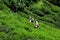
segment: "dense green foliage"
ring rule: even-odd
[[[16,12],[21,11],[23,11],[25,7],[29,7],[29,5],[38,1],[39,0],[1,0],[6,6],[7,4],[7,8],[8,6],[12,11]]]
[[[60,0],[47,0],[50,2],[56,5],[60,6]]]
[[[52,3],[49,2],[45,0],[46,1],[42,0],[44,1],[40,0],[0,0],[0,40],[60,40],[60,7],[57,6],[52,4]],[[28,16],[32,16],[34,19],[39,21],[39,28],[35,29],[37,28],[34,28],[34,24],[36,23],[30,23],[28,18],[30,17]]]

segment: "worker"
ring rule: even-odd
[[[38,21],[35,21],[35,23],[34,28],[38,28],[39,26]]]
[[[29,20],[29,22],[32,22],[32,17],[30,15]]]

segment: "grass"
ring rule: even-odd
[[[8,33],[2,32],[2,34],[0,34],[2,38],[1,39],[3,39],[3,37],[5,38],[5,40],[8,40],[11,39],[12,40],[13,39],[13,40],[40,40],[41,39],[41,40],[59,40],[60,38],[59,37],[60,37],[59,35],[60,35],[60,30],[50,26],[50,25],[44,24],[45,23],[39,22],[40,25],[39,25],[39,28],[37,29],[34,28],[34,23],[29,23],[29,20],[27,18],[22,17],[21,16],[15,13],[10,13],[8,14],[7,12],[6,13],[2,11],[0,11],[0,22],[1,24],[0,25],[7,25],[6,27],[7,27],[7,29],[4,30],[8,30],[8,27],[12,28],[11,31],[8,32]],[[7,35],[6,38],[5,35]],[[7,37],[9,37],[9,39]],[[10,38],[11,36],[12,38]],[[12,30],[12,29],[14,29]],[[2,34],[4,34],[2,35]],[[33,24],[33,25],[32,25]],[[4,36],[3,36],[4,35]],[[3,37],[2,36],[3,36]]]
[[[42,6],[43,4],[42,0],[40,1],[39,1],[36,3],[34,3],[30,5],[32,9],[33,8],[37,8],[37,9],[41,8],[41,4]],[[38,4],[38,5],[37,6],[37,4]]]
[[[60,40],[60,29],[56,28],[57,26],[55,26],[55,24],[52,24],[55,23],[57,21],[59,22],[60,20],[59,20],[59,15],[58,15],[60,12],[59,9],[60,9],[60,7],[57,7],[57,6],[50,4],[49,2],[45,3],[43,1],[40,1],[31,5],[32,11],[28,9],[25,9],[24,12],[14,13],[14,12],[12,12],[10,9],[7,8],[7,10],[5,9],[4,10],[0,10],[0,40]],[[39,19],[42,18],[43,20],[39,20],[39,28],[36,29],[36,28],[34,28],[34,23],[30,23],[28,18],[29,16],[33,16],[35,19]],[[44,16],[41,17],[41,16],[37,15],[38,13],[40,14],[39,12],[43,12]],[[49,12],[49,14],[45,14],[45,10],[47,10]],[[46,21],[52,21],[53,23],[49,24],[49,22]],[[48,3],[51,5],[51,8],[50,8],[50,6],[48,5]],[[53,18],[55,17],[56,21]],[[37,10],[33,9],[36,8]],[[54,7],[56,7],[55,10]],[[42,9],[45,9],[42,11]],[[37,12],[37,13],[34,13],[34,12]],[[46,20],[43,22],[43,20]],[[53,9],[52,11],[51,9]],[[45,22],[47,22],[46,24]],[[51,15],[54,14],[54,15]],[[56,10],[56,9],[58,9]],[[56,11],[58,11],[56,12]],[[26,12],[28,12],[26,13]],[[33,5],[33,6],[32,6]],[[42,8],[43,7],[43,8]],[[57,18],[58,18],[58,19]],[[52,26],[53,25],[53,26]]]

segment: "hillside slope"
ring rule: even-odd
[[[50,25],[44,24],[46,23],[39,22],[40,25],[38,29],[36,29],[35,30],[34,25],[31,25],[35,23],[30,24],[32,23],[29,23],[29,20],[25,18],[20,16],[17,14],[10,13],[9,15],[9,12],[6,12],[0,11],[0,38],[1,36],[0,40],[30,40],[28,39],[33,40],[41,40],[39,39],[44,40],[60,40],[60,30],[55,28]]]
[[[1,1],[0,2],[0,40],[60,40],[60,27],[59,29],[60,25],[60,7],[56,6],[52,4],[47,1],[39,1],[35,3],[29,5],[29,7],[24,7],[24,10],[16,12],[10,11],[12,10],[8,7],[6,7],[8,6]],[[31,16],[35,18],[35,19],[39,21],[39,28],[38,29],[34,28],[34,23],[30,23],[28,17]],[[3,5],[2,6],[2,4],[3,4]]]

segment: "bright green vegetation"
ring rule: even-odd
[[[25,6],[27,7],[23,7],[24,9],[24,10],[16,12],[14,12],[11,10],[10,9],[9,7],[8,7],[0,0],[0,40],[60,40],[60,7],[57,6],[52,4],[47,1],[43,1],[41,0],[37,2],[33,2],[33,3],[28,6],[30,7]],[[35,19],[39,21],[39,28],[38,29],[34,28],[34,23],[30,23],[28,17],[31,16],[35,18]],[[7,2],[8,2],[8,1],[7,0]],[[17,8],[17,10],[18,10],[18,9]]]

